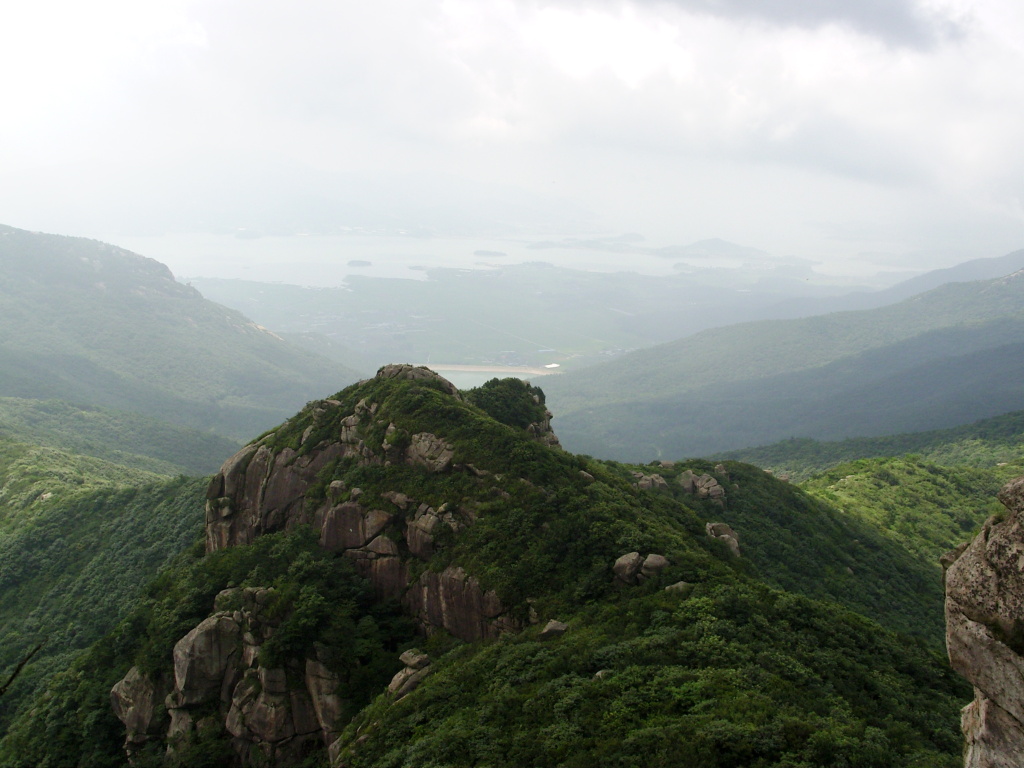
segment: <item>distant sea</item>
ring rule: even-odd
[[[677,259],[647,254],[609,252],[565,244],[537,247],[537,240],[498,240],[482,238],[440,238],[394,235],[309,235],[246,237],[202,233],[149,236],[111,236],[101,239],[165,263],[178,278],[201,277],[237,279],[326,287],[340,286],[349,274],[393,278],[426,279],[425,270],[440,267],[472,269],[486,269],[528,262],[546,262],[560,267],[603,272],[628,271],[657,276],[673,274]]]

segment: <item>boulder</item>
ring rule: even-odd
[[[659,554],[650,554],[644,559],[640,573],[642,577],[647,578],[653,577],[670,565],[668,559]]]
[[[125,725],[126,737],[124,747],[129,757],[133,756],[152,736],[159,736],[166,723],[154,718],[157,705],[162,702],[168,691],[166,685],[157,685],[137,667],[132,667],[121,681],[115,684],[110,692],[111,706],[116,717]]]
[[[173,654],[175,689],[178,694],[178,703],[182,706],[201,703],[220,697],[222,688],[241,651],[241,629],[237,621],[228,613],[218,613],[207,618],[175,644]]]
[[[652,474],[648,475],[636,470],[633,474],[635,481],[634,485],[641,490],[649,490],[653,489],[662,490],[667,490],[668,484],[666,480],[659,474]]]
[[[704,474],[694,480],[695,493],[699,498],[720,499],[725,496],[725,490],[718,482],[715,478],[708,474]]]
[[[396,700],[404,697],[414,690],[422,681],[426,677],[431,673],[432,669],[429,666],[416,670],[407,667],[396,674],[388,686],[387,690],[395,696]]]
[[[1024,507],[1024,477],[1005,485],[997,496],[1007,509],[1006,517],[995,516],[986,521],[981,531],[967,547],[944,556],[946,599],[946,642],[951,666],[975,687],[975,700],[962,712],[962,726],[967,742],[965,765],[971,768],[990,768],[1021,765],[1024,752],[1024,570],[1024,532],[1018,518]]]
[[[428,507],[417,511],[412,520],[408,522],[405,532],[405,537],[410,553],[423,560],[428,560],[435,552],[433,535],[435,530],[441,521],[434,509]]]
[[[616,578],[620,581],[627,584],[634,584],[641,569],[645,558],[637,552],[630,552],[619,557],[615,562],[613,566],[613,572]]]
[[[538,640],[545,641],[559,637],[567,631],[568,625],[552,618],[538,635]]]
[[[423,432],[412,435],[406,454],[409,462],[426,467],[430,472],[437,473],[444,472],[450,469],[454,455],[454,448],[449,444],[438,437],[430,433]]]
[[[715,523],[710,522],[706,524],[706,532],[709,537],[719,540],[726,544],[734,557],[741,557],[741,552],[738,540],[738,534],[728,524],[719,522]]]
[[[680,581],[665,587],[665,591],[681,595],[681,596],[686,597],[692,593],[694,585],[685,581]]]
[[[414,670],[418,670],[428,666],[431,662],[429,655],[414,648],[406,651],[400,655],[399,659],[405,666]]]
[[[416,688],[420,683],[431,671],[431,658],[417,649],[410,649],[401,654],[400,661],[406,666],[394,676],[388,687],[388,691],[396,696],[396,700],[402,698]]]

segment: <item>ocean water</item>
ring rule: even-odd
[[[426,269],[442,267],[472,269],[486,269],[528,262],[546,262],[560,267],[603,272],[629,271],[652,275],[672,274],[679,259],[650,254],[610,252],[566,244],[538,246],[538,241],[476,238],[438,238],[392,235],[320,235],[250,238],[202,233],[149,236],[110,236],[101,239],[165,263],[179,280],[191,277],[232,278],[323,287],[340,286],[350,274],[392,278],[426,279]]]

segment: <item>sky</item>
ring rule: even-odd
[[[107,237],[246,230],[252,234],[334,233],[353,229],[441,236],[525,236],[641,234],[652,245],[682,245],[711,237],[823,263],[853,259],[891,269],[926,269],[1024,248],[1024,6],[1014,0],[381,0],[307,0],[290,4],[250,0],[91,0],[37,0],[7,7],[0,35],[0,223],[41,231]]]

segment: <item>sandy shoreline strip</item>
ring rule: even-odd
[[[417,363],[437,372],[449,371],[454,372],[473,372],[515,375],[523,374],[537,376],[542,376],[560,373],[560,369],[550,369],[520,366],[494,366],[427,363]]]

